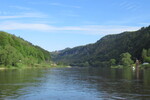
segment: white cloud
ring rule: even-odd
[[[10,15],[4,16],[0,16],[0,19],[10,19],[23,18],[42,18],[47,17],[47,16],[41,13],[33,13],[35,12],[31,13],[30,12],[28,13],[24,13],[17,15]]]
[[[140,27],[124,26],[107,26],[97,25],[93,25],[77,26],[67,26],[59,27],[46,24],[39,24],[23,23],[10,22],[6,22],[4,23],[0,23],[0,30],[5,30],[3,31],[12,30],[29,30],[40,31],[44,32],[45,31],[55,33],[72,33],[76,34],[74,33],[83,34],[102,34],[100,35],[114,34],[119,33],[125,31],[134,31],[139,29]]]
[[[31,10],[31,8],[19,6],[10,6],[8,7],[13,8],[21,10]]]
[[[67,5],[59,3],[49,3],[49,5],[62,7],[75,8],[82,8],[79,6]]]
[[[4,22],[6,23],[1,23],[0,25],[0,29],[3,30],[27,30],[25,29],[32,30],[45,31],[50,30],[54,30],[54,27],[48,26],[50,25],[42,24],[33,24],[23,23],[9,22]]]
[[[80,6],[68,5],[56,2],[51,3],[39,2],[29,2],[30,4],[39,5],[48,5],[60,7],[73,8],[82,8]]]

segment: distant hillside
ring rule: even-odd
[[[23,64],[24,65],[31,65],[38,64],[46,62],[49,62],[51,58],[50,57],[50,53],[47,51],[37,46],[35,46],[30,43],[26,41],[21,38],[17,37],[14,35],[12,35],[8,33],[0,31],[0,66],[18,66],[18,67]]]
[[[140,29],[140,30],[132,32],[124,32],[119,34],[113,35],[108,35],[102,38],[95,43],[94,44],[90,44],[83,46],[76,47],[71,49],[62,50],[62,51],[53,52],[52,55],[52,59],[56,62],[62,62],[66,64],[80,66],[100,66],[105,65],[111,58],[116,59],[117,63],[119,63],[120,55],[123,53],[128,52],[132,55],[132,59],[135,60],[136,58],[140,59],[142,58],[141,55],[143,48],[148,49],[150,48],[150,25],[149,27],[143,28]]]

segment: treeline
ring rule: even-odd
[[[119,66],[120,65],[127,66],[131,66],[134,62],[131,58],[131,54],[127,52],[126,53],[122,53],[120,56]],[[116,63],[116,59],[110,59],[109,64],[111,66],[119,65]],[[108,64],[107,63],[107,65],[108,65]]]
[[[147,62],[150,63],[150,48],[148,49],[143,49],[142,54],[143,62]]]
[[[19,67],[23,65],[32,66],[36,64],[46,63],[50,62],[51,59],[50,54],[49,52],[37,46],[35,46],[19,37],[17,37],[14,35],[12,35],[8,33],[0,31],[0,66],[6,67],[7,66],[12,66]]]
[[[141,61],[141,63],[148,60],[149,59],[149,55],[145,54],[143,59],[142,54],[143,49],[144,49],[148,50],[145,52],[149,52],[150,44],[150,26],[147,27],[144,27],[139,30],[131,32],[125,32],[118,34],[112,35],[108,35],[102,38],[95,43],[83,46],[76,47],[71,49],[62,50],[62,51],[53,52],[52,55],[52,59],[56,62],[61,62],[74,66],[91,66],[95,67],[102,66],[107,66],[110,64],[110,60],[113,59],[115,59],[115,63],[117,64],[121,64],[121,55],[124,53],[129,53],[131,56],[131,60],[135,61],[137,59]]]

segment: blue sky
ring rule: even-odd
[[[100,39],[102,37],[108,34],[114,34],[119,33],[125,31],[133,31],[137,30],[141,27],[150,25],[150,13],[149,8],[150,0],[0,0],[0,30],[8,32],[17,36],[19,36],[32,43],[40,46],[49,51],[59,50],[63,49],[67,47],[73,47],[86,44],[93,43]]]

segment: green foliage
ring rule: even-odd
[[[119,56],[121,56],[121,64],[125,66],[128,66],[134,63],[131,58],[131,57],[130,53],[126,52],[127,53],[123,53]]]
[[[150,57],[145,57],[144,61],[145,59],[145,63],[146,62],[150,63]]]
[[[16,66],[16,62],[17,63],[22,59],[22,55],[18,52],[17,51],[15,48],[9,45],[7,45],[2,49],[0,49],[0,60],[1,64],[4,64],[6,66],[11,65],[12,66]]]
[[[147,49],[143,49],[142,54],[143,62],[149,62],[150,64],[150,49],[145,50]]]
[[[150,57],[150,47],[147,52],[147,56]]]
[[[147,57],[147,51],[148,50],[144,49],[142,51],[142,57],[145,62],[145,58]]]
[[[110,59],[110,61],[109,61],[111,66],[114,65],[116,65],[116,60],[114,59]]]
[[[47,51],[37,46],[35,46],[30,43],[26,41],[21,38],[15,36],[7,33],[5,32],[0,31],[0,65],[11,66],[15,66],[17,67],[25,65],[33,66],[33,65],[38,63],[39,64],[45,62],[50,62],[50,53]]]
[[[141,65],[141,68],[146,68],[144,69],[149,68],[150,68],[150,64],[145,64],[147,65]]]
[[[85,62],[88,62],[90,66],[100,66],[106,64],[110,61],[109,60],[113,58],[116,59],[116,64],[118,64],[120,60],[120,55],[125,52],[130,52],[130,53],[132,56],[132,58],[142,59],[142,55],[141,53],[144,47],[146,49],[150,48],[150,44],[149,46],[150,40],[150,25],[149,27],[143,28],[137,31],[131,32],[124,32],[120,34],[112,35],[108,35],[102,38],[95,43],[83,46],[75,47],[76,48],[71,48],[55,52],[52,52],[52,59],[56,62],[62,62],[70,64],[70,65],[75,64],[81,64]],[[148,51],[149,52],[150,52],[150,50]],[[150,56],[150,53],[147,54],[149,54]]]
[[[111,66],[111,68],[124,68],[124,66],[122,65],[115,65]]]

